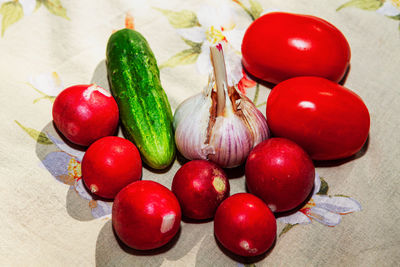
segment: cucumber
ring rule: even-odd
[[[112,34],[108,41],[106,55],[106,61],[108,76],[112,94],[117,102],[120,114],[120,118],[126,138],[135,143],[142,155],[142,159],[146,164],[155,169],[163,169],[170,165],[175,156],[175,146],[173,130],[173,117],[170,105],[166,94],[161,85],[159,71],[155,57],[145,38],[139,32],[129,29],[122,29]]]

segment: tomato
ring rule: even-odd
[[[258,78],[275,84],[290,78],[300,76],[317,76],[326,78],[333,81],[338,82],[342,79],[349,65],[351,53],[349,45],[343,34],[334,26],[328,22],[320,18],[312,16],[279,12],[272,12],[264,15],[253,22],[247,30],[244,36],[242,44],[242,61],[245,68],[249,73]]]
[[[349,157],[359,151],[365,142],[368,136],[370,125],[370,117],[367,107],[359,96],[350,90],[338,84],[323,78],[317,77],[297,77],[285,81],[274,87],[267,100],[266,115],[269,127],[273,135],[290,139],[298,144],[309,153],[312,159],[317,160],[331,160]]]

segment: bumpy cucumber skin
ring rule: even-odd
[[[130,29],[122,29],[112,34],[109,39],[106,52],[106,62],[109,82],[111,87],[111,91],[118,104],[120,113],[120,117],[126,137],[135,143],[141,153],[143,161],[152,168],[157,169],[163,169],[169,166],[175,157],[175,146],[173,130],[173,117],[170,105],[166,94],[161,85],[159,71],[155,57],[145,38],[139,33]]]

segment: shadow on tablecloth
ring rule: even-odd
[[[200,223],[182,223],[180,231],[173,240],[161,248],[149,251],[142,251],[131,249],[118,240],[113,230],[111,220],[109,220],[102,228],[98,236],[96,244],[96,251],[95,255],[96,259],[96,266],[100,267],[103,266],[160,266],[165,261],[170,261],[175,262],[190,254],[188,261],[189,265],[193,265],[192,261],[200,243],[205,236],[213,233],[212,226],[213,226],[212,222]]]

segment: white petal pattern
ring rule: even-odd
[[[325,209],[318,207],[312,207],[309,211],[308,215],[313,219],[314,219],[319,222],[328,226],[335,226],[339,224],[341,220],[341,216],[339,214],[333,213]]]
[[[33,87],[42,92],[50,96],[57,96],[63,89],[63,83],[60,78],[56,72],[51,72],[53,73],[43,73],[38,75],[32,76],[29,78],[29,82]]]
[[[319,176],[317,172],[315,172],[315,176],[314,185],[313,194],[312,194],[313,196],[317,193],[319,192],[321,185],[321,181]]]
[[[361,206],[359,202],[352,198],[348,197],[332,197],[316,195],[312,197],[314,201],[315,202],[317,207],[325,209],[328,211],[333,212],[339,214],[346,214],[354,212],[359,211],[361,210]]]
[[[182,37],[193,42],[200,43],[202,43],[206,38],[205,29],[201,27],[190,27],[192,28],[188,28],[176,29],[177,33]]]
[[[211,73],[212,71],[212,66],[210,58],[210,46],[211,44],[209,42],[205,41],[202,46],[201,50],[202,50],[197,60],[196,65],[197,69],[201,75],[207,75]]]
[[[400,10],[395,5],[394,6],[390,0],[386,0],[382,6],[378,9],[376,11],[377,13],[388,16],[396,16],[400,14]]]
[[[226,38],[228,42],[236,51],[240,52],[243,38],[245,31],[245,30],[234,29],[230,31],[224,31],[224,35]]]
[[[36,6],[36,1],[34,0],[18,0],[21,5],[22,5],[24,13],[24,15],[28,15],[32,13],[34,10]]]
[[[197,15],[199,22],[202,27],[208,28],[212,26],[219,28],[222,26],[224,29],[229,30],[234,28],[236,24],[233,13],[234,13],[233,9],[227,5],[221,5],[217,7],[210,6],[208,5],[204,5],[198,10]]]
[[[277,220],[283,223],[295,225],[293,224],[307,224],[311,223],[311,220],[306,215],[301,212],[298,211],[288,216],[280,217],[277,218]]]
[[[77,158],[77,160],[81,162],[85,152],[83,151],[77,150],[69,146],[61,140],[58,139],[48,133],[45,134],[49,137],[49,138],[58,148],[67,153]]]
[[[83,183],[83,181],[84,180],[80,179],[79,180],[75,182],[74,187],[77,193],[83,198],[87,200],[91,200],[93,199],[89,192],[87,190]]]
[[[98,218],[107,217],[111,214],[112,210],[112,205],[109,204],[109,203],[99,200],[96,201],[97,206],[91,210],[93,217]]]
[[[227,76],[228,84],[229,86],[233,86],[239,83],[239,82],[243,76],[242,70],[241,57],[235,51],[232,47],[228,45],[224,45],[225,62],[227,71]]]

